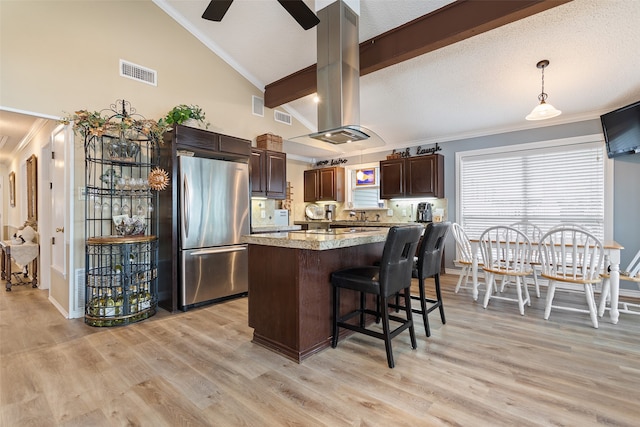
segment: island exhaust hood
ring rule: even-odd
[[[359,76],[360,78],[358,15],[341,0],[337,0],[317,12],[320,22],[317,26],[317,93],[319,100],[317,108],[318,132],[290,140],[316,146],[323,141],[326,149],[343,152],[371,148],[385,145],[384,141],[372,131],[360,125],[360,99]],[[334,148],[327,148],[330,143]]]
[[[318,126],[319,132],[311,137],[331,143],[340,144],[367,139],[368,135],[355,127],[360,125],[359,92],[359,48],[358,15],[353,11],[342,1],[338,0],[317,12],[320,22],[317,27],[317,94],[320,100],[318,104]]]

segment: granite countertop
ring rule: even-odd
[[[287,226],[279,225],[270,225],[266,226],[261,226],[251,227],[251,234],[257,233],[261,233],[282,232],[300,230],[302,225],[285,225]]]
[[[367,221],[345,220],[307,220],[303,221],[294,221],[294,224],[321,224],[329,226],[327,227],[336,226],[345,226],[368,227],[387,227],[409,225],[413,225],[418,224],[426,226],[427,223],[420,223],[412,221],[410,222],[396,222],[374,221]]]
[[[386,227],[357,227],[350,229],[314,230],[270,233],[246,235],[241,237],[241,243],[269,246],[313,250],[326,250],[382,242],[386,241],[388,230]]]

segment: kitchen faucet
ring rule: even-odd
[[[349,214],[350,219],[352,217],[356,218],[355,220],[361,221],[363,222],[367,221],[366,212],[367,211],[350,211]],[[357,217],[359,213],[359,218],[357,218]]]

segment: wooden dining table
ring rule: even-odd
[[[608,270],[610,275],[610,318],[613,324],[617,324],[619,317],[619,309],[618,305],[619,299],[619,291],[620,277],[619,272],[620,256],[621,250],[625,248],[614,240],[603,241],[604,255],[604,262],[605,270]],[[472,280],[473,286],[472,295],[475,302],[478,297],[478,269],[479,261],[478,257],[480,240],[477,238],[470,239],[472,254]],[[601,300],[599,304],[599,312],[601,316],[607,301]],[[537,245],[537,242],[532,242],[532,246]]]

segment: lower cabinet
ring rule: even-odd
[[[258,148],[251,148],[251,178],[252,196],[262,196],[274,199],[286,199],[286,153],[260,149]]]
[[[110,236],[89,238],[86,243],[86,265],[87,271],[85,323],[94,326],[111,326],[124,325],[145,319],[155,314],[157,307],[157,258],[158,242],[156,236]]]

